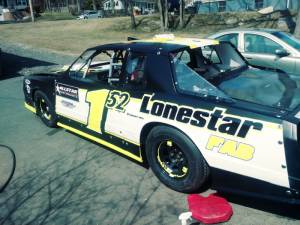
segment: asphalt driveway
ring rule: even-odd
[[[62,129],[52,129],[47,127],[33,114],[24,108],[22,89],[22,80],[24,75],[41,70],[55,68],[59,64],[69,63],[73,57],[62,56],[29,49],[18,46],[0,46],[6,52],[7,56],[5,74],[0,81],[0,143],[8,146],[15,150],[17,161],[16,172],[11,182],[2,194],[0,192],[0,224],[26,224],[30,225],[39,224],[52,224],[93,225],[118,224],[122,225],[133,224],[164,224],[168,225],[179,224],[178,217],[180,213],[187,210],[186,195],[175,192],[167,188],[158,181],[151,171],[96,144],[81,138]],[[296,218],[300,209],[290,206],[234,196],[229,196],[234,209],[234,214],[232,218],[227,224],[270,224],[274,225],[291,224],[300,224]],[[0,147],[0,165],[8,162]],[[6,176],[2,170],[0,176]],[[205,195],[214,191],[208,190]]]

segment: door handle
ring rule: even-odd
[[[249,60],[254,59],[251,57],[244,57]]]

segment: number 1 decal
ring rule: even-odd
[[[94,91],[90,92],[87,92],[86,101],[90,103],[90,108],[89,112],[88,123],[87,128],[88,128],[94,131],[102,134],[101,128],[101,124],[104,110],[105,103],[109,92],[110,91],[105,89],[103,90]]]

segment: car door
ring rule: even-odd
[[[108,108],[105,126],[105,132],[121,138],[138,145],[140,140],[140,132],[146,121],[141,116],[139,110],[142,100],[143,95],[150,92],[147,83],[147,71],[146,69],[147,57],[144,53],[133,52],[127,52],[126,61],[124,64],[122,72],[122,78],[119,85],[113,90],[109,94],[106,106]]]
[[[103,50],[100,54],[96,53],[93,51],[87,51],[72,65],[67,74],[56,82],[56,101],[55,110],[58,115],[85,126],[88,129],[100,134],[103,134],[105,120],[104,116],[105,112],[105,103],[110,92],[110,91],[114,89],[114,80],[118,79],[121,67],[113,58],[116,59],[116,51]],[[103,60],[103,56],[107,56],[107,58]]]
[[[69,70],[67,74],[57,79],[55,83],[55,108],[56,114],[62,117],[87,125],[88,123],[89,105],[86,101],[86,95],[88,90],[95,89],[96,84],[93,82],[88,82],[84,77],[87,71],[88,67],[89,59],[95,51],[86,51],[76,60]]]
[[[243,40],[244,44],[243,45],[243,50],[242,54],[250,64],[261,67],[275,69],[279,69],[285,72],[289,73],[293,73],[295,70],[295,66],[296,66],[294,58],[290,57],[284,47],[278,43],[265,36],[257,34],[251,33],[244,33]]]

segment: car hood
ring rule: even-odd
[[[292,110],[300,104],[300,76],[298,75],[288,74],[283,72],[279,72],[264,70],[248,67],[248,68],[239,73],[232,78],[224,81],[219,84],[218,87],[229,96],[234,99],[238,99],[267,106],[275,107],[280,109],[287,110]]]

